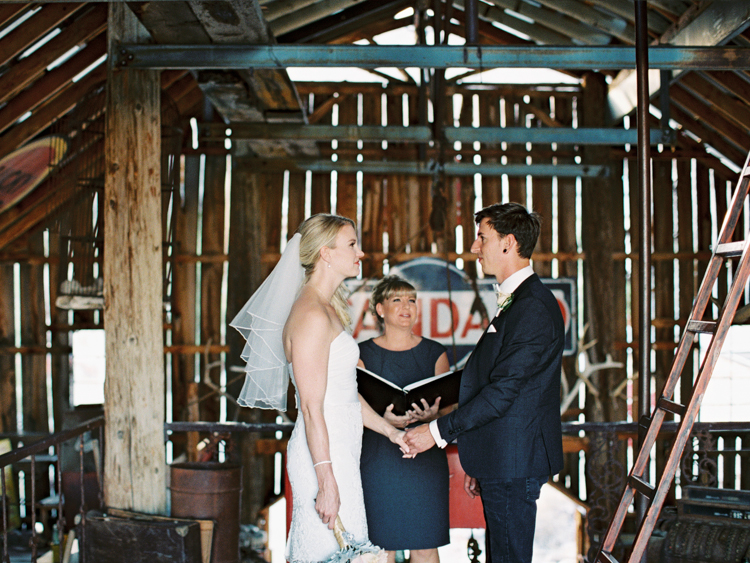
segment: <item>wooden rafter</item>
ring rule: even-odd
[[[741,152],[745,152],[744,147],[750,146],[750,135],[747,128],[738,126],[735,122],[729,120],[721,113],[707,105],[706,101],[687,90],[678,84],[670,88],[670,97],[674,103],[678,104],[722,138],[734,144]]]
[[[750,104],[750,83],[737,72],[727,71],[715,71],[708,73],[709,79],[724,88],[732,94],[743,100],[746,104]],[[747,73],[742,74],[747,77]]]
[[[100,66],[87,75],[81,81],[69,85],[37,109],[31,117],[7,131],[2,137],[3,143],[0,149],[0,158],[8,154],[44,130],[51,124],[74,108],[79,101],[98,84],[102,83],[106,78],[106,68]]]
[[[72,57],[64,64],[44,74],[40,79],[8,101],[6,105],[0,109],[0,132],[4,131],[26,113],[32,111],[71,84],[73,78],[106,53],[106,33],[102,32],[98,36],[91,40],[87,46]]]
[[[15,2],[17,3],[0,3],[0,25],[3,25],[11,19],[29,7],[28,3]]]
[[[574,40],[576,43],[594,45],[605,45],[610,43],[611,39],[610,35],[600,32],[576,19],[569,17],[558,10],[553,10],[543,6],[536,6],[530,3],[511,0],[493,0],[493,4],[499,7],[511,10],[523,16],[533,19],[535,26],[541,26]],[[513,17],[510,21],[510,26],[515,28],[514,21],[520,22],[524,21]]]
[[[741,162],[744,155],[742,151],[733,143],[728,142],[722,135],[714,130],[708,128],[705,123],[698,120],[693,116],[687,108],[683,108],[673,94],[672,99],[673,103],[670,108],[670,114],[673,119],[682,125],[685,129],[698,137],[704,142],[710,145],[734,162]],[[698,101],[685,94],[680,95],[686,99],[682,100],[692,105]]]
[[[106,4],[95,6],[67,27],[59,34],[46,44],[44,49],[40,49],[10,67],[6,73],[0,77],[0,102],[6,101],[43,75],[49,65],[76,45],[88,41],[106,28],[106,20],[107,8]]]
[[[688,73],[678,81],[680,85],[689,90],[702,99],[710,107],[708,115],[701,116],[710,124],[717,112],[733,123],[746,131],[750,129],[750,107],[747,102],[743,102],[724,92],[712,84],[698,73]]]
[[[619,16],[632,25],[634,22],[634,6],[632,1],[614,0],[590,0],[591,3],[600,7],[611,13]],[[650,10],[648,18],[649,35],[654,38],[659,37],[668,29],[671,24],[671,20],[663,17],[660,13]]]
[[[73,14],[81,9],[86,4],[80,3],[45,4],[45,6],[25,22],[0,40],[0,65],[5,64],[37,41]]]

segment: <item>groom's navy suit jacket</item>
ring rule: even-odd
[[[493,319],[469,358],[463,370],[458,408],[436,421],[442,438],[449,442],[457,438],[460,461],[465,472],[476,479],[499,478],[539,477],[557,474],[563,466],[560,402],[561,361],[564,342],[564,324],[558,303],[536,274],[532,274],[516,289],[511,305]]]

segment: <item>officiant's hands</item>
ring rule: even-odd
[[[415,455],[425,451],[433,447],[436,443],[429,429],[429,424],[421,424],[419,426],[409,429],[406,434],[405,440],[408,445],[411,452]]]
[[[400,416],[393,413],[394,404],[390,404],[383,415],[383,418],[390,424],[396,428],[403,429],[416,420],[413,415],[412,411],[407,411],[404,415]]]
[[[413,410],[406,412],[411,415],[413,421],[426,422],[430,422],[438,417],[438,412],[440,409],[440,405],[441,397],[438,396],[434,404],[430,406],[428,402],[424,399],[421,399],[421,406],[416,403],[412,403]]]

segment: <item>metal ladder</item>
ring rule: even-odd
[[[742,213],[750,186],[750,154],[748,154],[720,232],[719,237],[697,295],[688,321],[679,343],[672,368],[651,416],[640,422],[642,426],[648,426],[641,448],[626,481],[625,489],[595,558],[595,563],[617,563],[612,553],[629,509],[637,491],[650,501],[637,531],[628,562],[640,563],[695,422],[704,395],[722,347],[750,274],[750,232],[743,241],[733,242],[732,238]],[[663,472],[656,487],[650,484],[646,472],[651,451],[667,412],[681,416],[678,431]],[[698,332],[713,335],[693,386],[693,394],[686,406],[672,401],[674,392]],[[703,317],[724,260],[740,257],[730,289],[716,321],[704,321]]]

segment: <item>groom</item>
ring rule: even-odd
[[[531,562],[537,501],[542,485],[563,468],[560,404],[561,361],[564,342],[564,325],[558,302],[532,270],[530,259],[540,231],[540,217],[516,203],[493,204],[475,214],[478,233],[470,251],[477,255],[484,274],[495,276],[499,284],[498,311],[474,349],[463,370],[458,408],[447,415],[409,430],[406,440],[410,448],[422,453],[436,444],[441,448],[457,438],[460,462],[466,473],[464,488],[470,497],[481,496],[487,525],[487,563]]]

